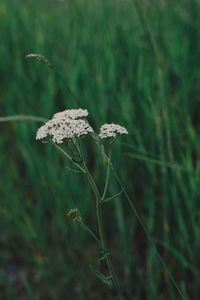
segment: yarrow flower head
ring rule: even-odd
[[[80,137],[88,134],[93,132],[93,130],[86,120],[79,118],[87,116],[88,114],[87,110],[79,109],[75,110],[75,109],[71,110],[65,110],[65,111],[54,114],[53,118],[47,122],[37,130],[36,140],[43,140],[46,138],[50,137],[54,143],[59,144],[60,144],[67,140]]]
[[[59,112],[55,114],[54,114],[53,118],[60,118],[58,119],[64,118],[64,119],[68,118],[73,119],[77,119],[82,118],[88,116],[88,112],[87,109],[67,109],[69,110],[65,110],[61,112]]]
[[[124,134],[128,134],[128,131],[123,127],[117,124],[112,123],[110,124],[105,124],[101,126],[100,131],[99,137],[102,139],[116,137],[119,133],[120,135]]]

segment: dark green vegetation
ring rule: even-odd
[[[113,160],[118,173],[156,242],[159,251],[176,280],[186,299],[200,299],[200,199],[199,192],[200,158],[199,86],[200,36],[199,20],[200,14],[200,3],[196,0],[150,1],[128,0],[98,0],[34,1],[0,0],[0,7],[0,112],[1,116],[24,114],[50,118],[54,112],[73,107],[87,108],[90,113],[90,121],[96,129],[104,122],[115,122],[127,127],[130,134],[117,143],[113,156]],[[0,299],[50,299],[54,300],[75,299],[113,299],[112,293],[89,271],[88,264],[97,264],[98,250],[93,241],[66,217],[67,209],[78,207],[87,224],[95,228],[94,203],[92,191],[82,176],[70,173],[65,167],[68,162],[52,146],[35,141],[35,133],[40,123],[26,122],[0,123],[0,165],[1,169],[0,190],[1,207],[0,226],[1,230],[0,243]],[[105,204],[104,219],[107,236],[120,279],[126,291],[127,299],[181,299],[156,256],[155,249],[150,243],[125,198],[121,197]],[[106,171],[101,167],[100,158],[88,137],[83,143],[87,148],[88,162],[96,180],[102,186]],[[43,54],[52,62],[63,81],[39,62],[25,61],[24,56],[32,52]],[[110,193],[119,192],[119,188],[113,177]],[[66,89],[67,84],[80,101],[75,100]]]

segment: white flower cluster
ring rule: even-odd
[[[128,134],[128,131],[123,127],[117,124],[112,123],[110,124],[105,124],[101,126],[100,131],[99,137],[102,139],[114,137],[118,134]]]
[[[82,118],[88,116],[88,112],[87,109],[67,109],[69,110],[65,110],[61,112],[59,112],[55,114],[54,114],[53,118],[64,118],[77,119]]]
[[[69,110],[65,110],[65,111],[54,114],[53,118],[47,122],[37,130],[36,140],[41,140],[47,137],[51,137],[53,142],[59,144],[63,143],[66,140],[72,139],[73,138],[82,136],[93,132],[93,130],[86,120],[80,118],[88,115],[88,111],[87,110],[79,109],[73,109]]]

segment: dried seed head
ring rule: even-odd
[[[52,64],[50,64],[46,58],[42,55],[40,54],[33,53],[26,55],[26,59],[29,59],[38,60],[45,64],[46,65],[50,68],[52,68]]]
[[[78,222],[78,223],[82,222],[82,218],[80,213],[78,209],[77,208],[73,209],[69,210],[70,211],[66,214],[71,218],[72,218],[73,223],[74,222]]]
[[[119,134],[121,135],[124,134],[128,134],[128,131],[123,127],[117,124],[112,123],[110,124],[105,124],[101,126],[100,131],[99,137],[102,139],[115,137],[116,136]]]

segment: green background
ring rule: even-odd
[[[115,145],[113,153],[113,163],[136,208],[140,213],[147,228],[156,242],[156,246],[186,299],[200,299],[200,199],[199,194],[200,163],[199,140],[200,74],[199,66],[200,56],[199,29],[200,5],[198,0],[149,1],[129,0],[90,0],[38,1],[0,0],[0,116],[23,114],[51,118],[55,112],[69,108],[87,108],[90,114],[89,121],[97,131],[102,123],[109,122],[118,123],[128,129],[129,135],[120,139]],[[71,173],[64,167],[69,163],[53,146],[35,141],[36,131],[40,123],[19,121],[15,122],[0,123],[0,199],[1,203],[0,214],[0,299],[40,299],[44,300],[83,299],[115,299],[114,295],[90,272],[89,264],[96,264],[99,257],[98,248],[88,235],[66,217],[68,209],[78,207],[86,223],[96,231],[95,205],[92,192],[83,176]],[[155,248],[149,241],[125,197],[121,197],[106,204],[103,210],[107,239],[120,280],[126,292],[126,299],[175,299],[182,299],[156,256]],[[87,137],[84,141],[87,162],[96,181],[102,187],[105,176],[104,164],[92,140]],[[56,73],[39,62],[27,61],[24,56],[29,53],[41,53],[53,64]],[[112,177],[109,187],[109,194],[119,192],[119,186]],[[68,88],[75,94],[76,98],[71,95]]]

